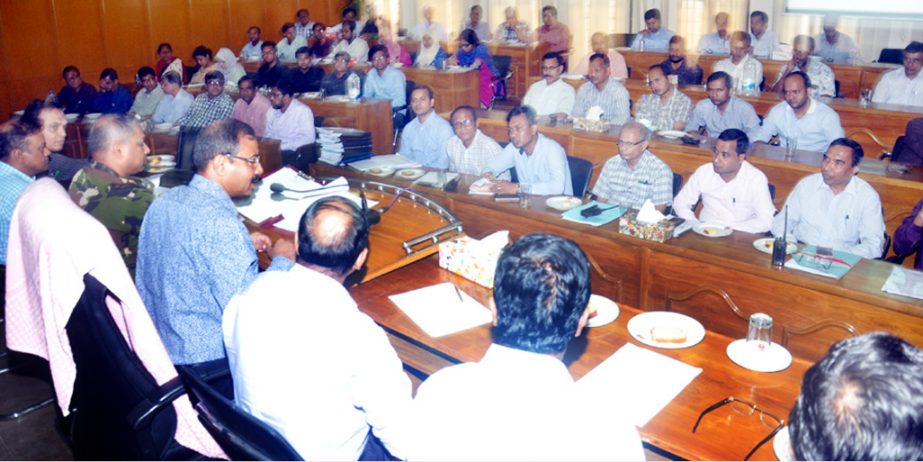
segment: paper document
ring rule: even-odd
[[[612,204],[601,203],[596,201],[592,201],[582,206],[573,208],[561,214],[561,217],[565,220],[585,224],[598,227],[609,223],[621,217],[626,211],[626,209]],[[599,214],[585,218],[580,212],[589,209],[599,210]]]
[[[923,272],[912,270],[895,265],[893,267],[890,275],[882,288],[882,291],[890,293],[919,299],[923,299]]]
[[[356,169],[364,172],[373,168],[389,167],[394,169],[413,168],[421,167],[421,164],[408,158],[402,156],[397,153],[392,155],[377,155],[373,156],[369,159],[350,163],[349,166]]]
[[[388,298],[430,337],[440,337],[488,323],[492,321],[492,314],[486,307],[463,291],[457,290],[452,283],[442,283],[435,285],[391,296]],[[459,300],[459,292],[463,300]]]
[[[494,194],[490,189],[494,182],[486,178],[480,178],[469,186],[469,194],[478,195],[484,195],[493,196]]]
[[[633,423],[638,427],[642,427],[676,397],[703,370],[656,352],[628,343],[578,381],[578,387],[605,411],[624,416],[625,420]]]
[[[831,255],[823,255],[818,253],[816,245],[809,245],[793,255],[783,266],[799,270],[810,273],[837,279],[841,278],[853,267],[861,261],[861,257],[853,254],[837,250],[833,250]]]

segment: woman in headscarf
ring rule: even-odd
[[[398,62],[405,66],[411,66],[412,62],[409,54],[406,49],[394,40],[389,22],[383,18],[378,18],[378,43],[383,45],[387,48],[391,64]]]
[[[433,67],[441,70],[443,62],[447,57],[444,51],[439,44],[435,41],[431,32],[428,31],[423,34],[419,51],[416,60],[415,66],[420,67]]]
[[[239,79],[243,77],[246,73],[242,65],[238,62],[237,58],[231,50],[227,48],[221,48],[217,53],[215,59],[217,68],[225,77],[226,84],[233,84],[235,87]]]
[[[459,40],[460,49],[455,53],[455,59],[460,66],[480,69],[480,102],[483,107],[488,107],[493,96],[494,86],[492,79],[498,72],[489,53],[486,45],[480,42],[475,32],[469,28],[460,33]]]

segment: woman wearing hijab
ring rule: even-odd
[[[221,48],[216,55],[215,59],[218,70],[224,74],[226,83],[232,83],[236,85],[237,81],[244,76],[246,72],[243,67],[238,61],[237,58],[231,50],[227,48]]]
[[[494,89],[492,79],[498,72],[494,65],[486,45],[480,42],[475,32],[469,28],[460,33],[459,40],[460,47],[455,55],[455,59],[460,66],[480,69],[480,102],[483,107],[488,107],[492,98]]]
[[[419,53],[416,60],[415,66],[420,67],[433,67],[441,70],[443,62],[447,57],[444,51],[439,44],[435,41],[431,32],[427,31],[422,35]]]

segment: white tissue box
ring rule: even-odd
[[[573,125],[576,130],[582,130],[592,132],[607,132],[611,126],[606,120],[592,120],[577,117],[573,119]]]
[[[620,218],[619,225],[619,230],[621,234],[629,235],[643,239],[658,242],[664,242],[672,238],[674,230],[676,226],[676,222],[671,219],[665,219],[653,224],[639,222],[637,219],[638,210],[631,209]]]
[[[487,288],[493,288],[494,275],[498,259],[503,249],[485,249],[475,240],[466,236],[439,244],[439,266]]]

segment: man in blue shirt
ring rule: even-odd
[[[416,116],[413,120],[406,125],[402,133],[399,153],[404,156],[420,163],[427,167],[442,169],[448,169],[448,158],[446,150],[447,140],[453,136],[453,131],[450,123],[438,115],[434,109],[434,95],[428,86],[422,85],[416,87],[411,94],[411,108]]]
[[[14,208],[19,197],[25,188],[34,181],[35,175],[47,171],[50,153],[46,149],[43,135],[39,127],[16,122],[11,122],[0,126],[0,264],[6,265],[6,255],[10,224]]]
[[[380,44],[371,48],[368,55],[373,67],[366,77],[363,89],[363,98],[378,98],[391,100],[392,109],[406,104],[406,78],[401,71],[389,65],[389,54],[387,48]]]
[[[131,93],[124,87],[119,84],[117,71],[112,68],[106,68],[100,73],[99,88],[99,92],[96,96],[93,105],[93,112],[108,114],[112,113],[123,114],[127,113],[131,108],[133,101]]]
[[[706,89],[708,98],[701,100],[696,104],[685,126],[686,132],[697,132],[701,134],[706,134],[710,137],[717,137],[725,130],[733,128],[741,130],[749,135],[760,126],[759,118],[751,104],[731,94],[732,80],[730,75],[722,71],[716,71],[707,78]]]
[[[661,27],[661,14],[659,9],[648,9],[644,15],[644,20],[647,28],[639,32],[635,37],[631,45],[632,49],[637,51],[660,52],[667,52],[669,47],[669,42],[675,33],[667,29]]]
[[[234,295],[249,286],[258,274],[258,252],[265,252],[273,259],[268,270],[287,270],[292,266],[293,243],[281,238],[273,244],[267,236],[259,232],[249,233],[239,219],[232,198],[249,196],[262,173],[257,141],[251,127],[232,118],[214,121],[199,134],[192,158],[197,172],[188,186],[175,187],[154,201],[148,210],[141,228],[135,283],[174,364],[187,366],[195,372],[205,373],[214,368],[227,367],[221,322],[225,306]]]

